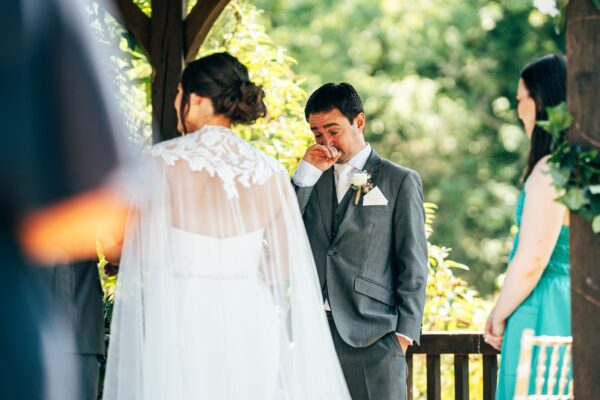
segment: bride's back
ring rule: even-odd
[[[265,229],[269,223],[273,221],[282,206],[282,197],[287,192],[282,189],[282,185],[288,184],[286,171],[278,162],[252,147],[227,128],[212,126],[205,126],[197,132],[154,146],[150,152],[154,157],[155,168],[165,172],[157,174],[163,177],[164,203],[168,206],[167,217],[172,227],[195,234],[217,238],[226,238],[243,235]]]
[[[286,170],[277,161],[255,149],[224,126],[206,125],[209,121],[216,124],[248,124],[265,115],[264,91],[249,80],[247,69],[229,54],[217,53],[192,62],[184,70],[175,104],[182,132],[198,129],[192,133],[153,146],[148,153],[152,194],[139,203],[129,222],[122,256],[114,310],[105,386],[105,400],[187,399],[312,399],[345,400],[349,398],[322,309],[322,295],[297,200]]]

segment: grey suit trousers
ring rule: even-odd
[[[385,335],[374,343],[366,347],[354,347],[347,344],[340,336],[330,313],[327,313],[330,328],[334,344],[351,396],[353,400],[407,400],[407,365],[406,360],[396,336],[394,332]]]

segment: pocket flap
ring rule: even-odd
[[[376,282],[366,278],[359,276],[355,276],[354,287],[355,291],[379,301],[393,307],[395,302],[394,301],[394,296],[393,292],[382,285]]]

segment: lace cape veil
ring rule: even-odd
[[[323,309],[322,297],[312,255],[296,199],[286,171],[278,162],[253,148],[227,128],[206,126],[199,131],[153,146],[147,154],[146,161],[152,175],[151,196],[140,202],[130,216],[122,257],[112,323],[104,394],[105,399],[139,400],[188,398],[180,387],[197,384],[185,381],[186,371],[182,360],[190,343],[181,340],[181,320],[195,319],[200,331],[223,329],[204,322],[203,315],[224,299],[240,305],[224,313],[221,318],[235,327],[241,341],[248,326],[236,325],[242,304],[253,299],[235,298],[240,295],[226,290],[239,275],[253,273],[248,269],[255,259],[258,279],[268,290],[272,307],[267,312],[275,316],[277,324],[263,329],[275,330],[274,339],[262,350],[265,358],[275,357],[277,376],[272,399],[350,399],[336,355]],[[217,280],[223,289],[197,298],[194,312],[182,317],[179,305],[186,301],[177,282],[199,279]],[[175,232],[184,232],[215,244],[196,249],[177,243]],[[257,380],[261,379],[261,359],[255,359],[256,371],[248,371]],[[247,357],[260,358],[248,343]],[[204,368],[212,361],[199,359],[197,368]],[[236,238],[248,238],[242,250]],[[181,262],[182,253],[195,262]],[[212,364],[219,367],[219,359]]]

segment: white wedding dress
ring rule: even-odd
[[[104,392],[104,399],[136,400],[141,399],[246,399],[267,400],[350,399],[333,345],[322,306],[322,299],[312,256],[296,200],[286,171],[279,163],[253,148],[224,127],[207,126],[198,131],[154,146],[148,154],[148,167],[152,172],[152,195],[139,203],[129,222],[121,263],[112,325]]]

